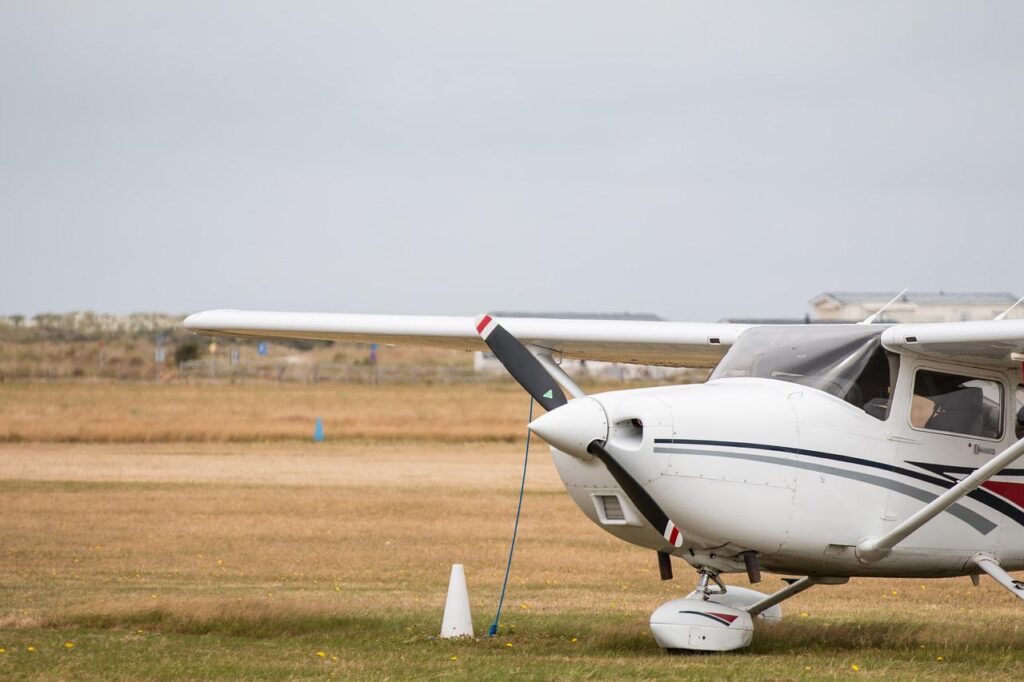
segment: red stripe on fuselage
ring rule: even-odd
[[[1024,484],[1020,483],[1013,483],[997,481],[986,481],[980,486],[1012,502],[1018,506],[1024,508]]]

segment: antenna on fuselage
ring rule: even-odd
[[[1008,313],[1012,311],[1016,307],[1024,301],[1024,297],[1021,297],[1012,305],[994,318],[994,321],[1004,320]]]
[[[907,287],[898,294],[874,313],[870,315],[865,319],[857,324],[865,325],[872,324],[878,317],[878,316],[907,293],[908,289]]]

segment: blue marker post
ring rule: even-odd
[[[369,351],[369,362],[373,370],[373,382],[375,385],[379,383],[378,356],[378,343],[371,343]]]
[[[313,439],[316,442],[323,442],[324,438],[324,432],[322,420],[318,417],[316,420],[315,425]]]

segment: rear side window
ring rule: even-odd
[[[916,372],[910,419],[912,427],[991,439],[1002,438],[1003,389],[1001,384],[996,381],[921,369]]]

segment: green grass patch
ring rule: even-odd
[[[992,638],[970,632],[948,637],[933,623],[904,620],[812,622],[800,619],[760,628],[749,650],[722,654],[664,654],[652,640],[645,619],[629,613],[596,616],[585,612],[556,615],[520,614],[508,619],[497,637],[472,640],[442,640],[435,637],[438,626],[436,613],[356,614],[317,617],[295,613],[229,613],[203,618],[154,609],[115,617],[103,614],[83,615],[42,626],[0,632],[0,676],[6,679],[315,679],[336,677],[347,679],[414,679],[418,678],[527,679],[577,678],[590,679],[814,679],[854,676],[918,679],[984,675],[988,679],[1019,679],[1024,673],[1019,640],[1007,635]],[[486,631],[486,618],[477,618],[477,632]]]

